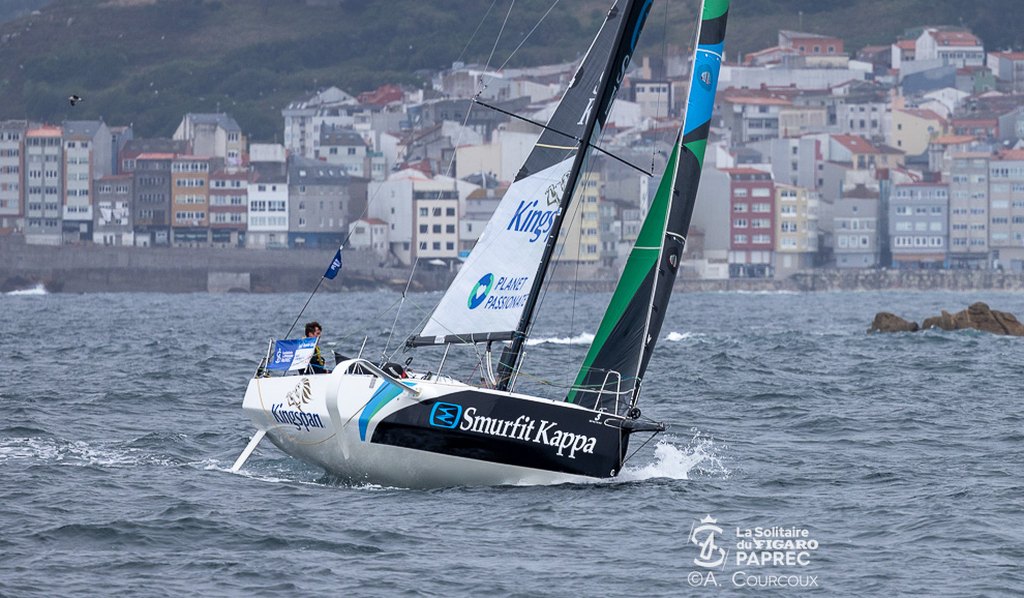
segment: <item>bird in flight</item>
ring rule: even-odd
[[[73,94],[68,97],[68,101],[71,106],[74,106],[83,99],[79,96]]]

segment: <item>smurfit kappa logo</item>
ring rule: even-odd
[[[430,426],[448,429],[454,429],[458,424],[461,418],[463,409],[461,405],[443,402],[437,402],[432,408],[429,417],[429,422]]]
[[[487,273],[475,284],[469,295],[467,303],[470,310],[475,309],[481,305],[490,293],[494,283],[494,277],[493,273]]]

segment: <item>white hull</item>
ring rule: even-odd
[[[628,437],[617,417],[564,402],[472,387],[453,380],[393,379],[360,359],[342,363],[330,374],[251,379],[243,403],[244,411],[282,451],[350,481],[405,487],[439,487],[459,485],[547,484],[614,476],[618,473]],[[368,373],[347,373],[350,369]]]

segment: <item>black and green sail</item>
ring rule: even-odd
[[[635,404],[647,366],[661,329],[685,244],[685,238],[692,217],[709,130],[723,52],[729,0],[704,0],[702,10],[684,121],[656,194],[609,305],[567,399],[585,406],[608,411],[621,410]]]

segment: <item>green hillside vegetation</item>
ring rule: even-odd
[[[132,123],[140,136],[169,136],[185,112],[228,111],[255,140],[281,139],[281,107],[317,87],[336,85],[354,94],[387,83],[426,85],[430,73],[459,60],[482,63],[488,59],[509,6],[509,1],[451,0],[319,0],[56,0],[34,15],[23,16],[0,26],[0,117],[52,121],[102,117],[110,124]],[[733,7],[728,44],[730,57],[774,44],[779,27],[843,35],[851,51],[870,43],[888,43],[906,29],[926,24],[965,24],[981,36],[989,48],[1020,47],[1024,17],[1017,0],[983,0],[972,5],[973,12],[958,15],[964,3],[946,0],[742,0]],[[585,49],[609,4],[609,0],[561,0],[509,62],[510,67],[574,60]],[[655,3],[639,53],[662,54],[665,44],[687,46],[697,5],[696,0]],[[553,0],[517,0],[490,64],[494,67],[503,64],[551,5]],[[65,99],[74,92],[86,100],[72,109]]]

